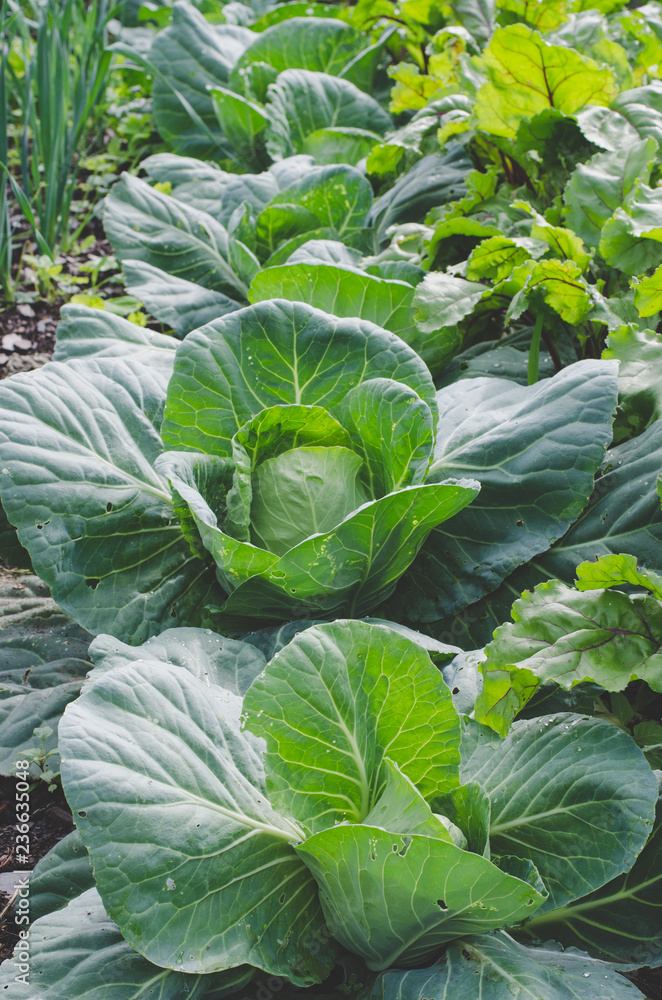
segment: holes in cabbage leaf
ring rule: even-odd
[[[113,509],[113,506],[112,502],[108,502],[106,505],[106,512],[110,513]]]
[[[284,893],[283,892],[279,898],[279,903],[282,904],[284,903],[286,898],[286,894]]]
[[[85,810],[82,810],[77,813],[77,815],[81,818],[86,818],[87,814]]]
[[[399,856],[404,857],[407,853],[412,842],[412,836],[406,835],[402,837],[403,843],[401,848],[398,852]]]
[[[98,586],[101,580],[97,578],[88,578],[85,582],[90,589],[95,590]]]
[[[448,908],[443,899],[438,899],[436,902],[439,907],[442,911],[446,911],[449,909]]]

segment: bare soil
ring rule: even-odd
[[[662,968],[651,969],[646,967],[641,969],[626,973],[626,977],[650,1000],[662,1000]]]
[[[32,302],[17,302],[10,305],[0,300],[0,379],[21,372],[40,367],[52,358],[55,340],[55,334],[61,307],[67,302],[67,297],[58,294],[51,302],[37,297]],[[61,254],[59,259],[62,264],[62,276],[79,277],[82,273],[78,267],[92,259],[112,254],[112,248],[106,238],[100,221],[93,218],[87,224],[80,238],[94,235],[95,241],[88,249],[76,256]],[[21,291],[34,291],[33,287],[21,282],[17,289]],[[124,289],[118,284],[116,293],[124,295]],[[78,289],[82,292],[90,291],[85,285]]]
[[[47,362],[52,356],[61,301],[52,303],[40,301],[30,304],[15,304],[0,313],[0,378],[39,367]]]

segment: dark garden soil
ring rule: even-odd
[[[61,789],[49,792],[45,783],[40,783],[30,791],[29,857],[23,861],[24,855],[19,858],[16,850],[15,779],[0,777],[0,873],[31,870],[43,856],[74,828],[71,814]],[[0,961],[11,956],[18,937],[13,917],[13,907],[8,896],[0,892]]]
[[[41,300],[34,303],[15,304],[0,313],[0,377],[4,378],[15,373],[39,367],[50,360],[53,352],[56,325],[58,320],[61,302],[48,303]]]
[[[662,1000],[662,968],[652,969],[646,967],[632,972],[626,973],[626,977],[650,1000]]]
[[[0,379],[18,373],[40,367],[51,359],[54,350],[55,334],[61,308],[67,300],[63,295],[56,295],[51,302],[34,295],[34,300],[6,305],[0,299]],[[61,254],[57,259],[62,265],[61,276],[79,277],[82,273],[78,267],[92,259],[112,254],[112,249],[104,234],[101,222],[93,218],[87,224],[80,238],[94,235],[95,241],[88,249],[76,256]],[[34,291],[25,280],[20,280],[18,291]],[[117,292],[124,295],[124,288],[118,284]],[[79,290],[85,292],[84,286]]]

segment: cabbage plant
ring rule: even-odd
[[[429,373],[418,357],[395,337],[367,323],[340,321],[301,304],[274,300],[236,313],[191,335],[179,349],[169,387],[162,434],[168,448],[155,465],[168,479],[184,532],[213,556],[219,581],[229,595],[222,615],[279,619],[348,613],[360,617],[388,595],[432,528],[459,511],[477,495],[478,483],[467,481],[424,484],[434,448],[435,396]]]
[[[186,987],[195,997],[232,994],[260,971],[300,987],[324,981],[338,959],[352,969],[364,996],[376,996],[399,976],[455,978],[466,965],[467,987],[484,963],[488,982],[507,989],[541,980],[541,998],[595,997],[593,976],[606,998],[637,995],[609,966],[584,954],[518,945],[496,929],[567,922],[571,933],[574,903],[629,872],[633,885],[645,876],[658,790],[654,773],[628,734],[604,721],[565,712],[515,723],[505,741],[474,721],[462,723],[449,688],[419,641],[384,624],[337,620],[305,629],[267,661],[259,648],[200,629],[170,629],[136,649],[107,636],[94,640],[90,653],[97,664],[79,700],[67,709],[60,727],[63,783],[79,830],[61,850],[35,884],[35,905],[43,916],[33,926],[41,990],[65,981],[72,996],[94,972],[112,978],[104,948],[92,949],[105,919],[107,937],[133,977],[132,988],[158,981],[167,997]],[[79,948],[66,949],[85,907],[91,955],[79,964]],[[637,917],[642,930],[656,918],[643,906]],[[605,891],[607,913],[617,894]],[[86,848],[94,871],[83,866]]]
[[[132,324],[114,323],[115,341],[95,317],[84,338],[76,321],[70,341],[64,336],[58,356],[71,358],[5,383],[0,389],[3,506],[60,606],[88,629],[139,642],[169,625],[207,625],[220,616],[224,623],[365,614],[389,595],[431,530],[466,506],[478,494],[478,483],[457,477],[425,483],[435,446],[436,393],[428,369],[415,352],[393,334],[362,320],[335,318],[307,305],[276,300],[236,311],[190,334],[174,353],[170,339],[132,330]]]

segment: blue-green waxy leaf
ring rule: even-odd
[[[650,837],[631,869],[592,893],[559,909],[543,914],[526,927],[526,934],[535,938],[552,936],[568,946],[579,942],[593,954],[609,962],[626,963],[633,967],[649,966],[658,967],[662,964],[662,928],[659,917],[662,882],[662,805],[658,803],[655,825]]]
[[[210,87],[209,92],[217,119],[223,133],[227,138],[239,158],[252,167],[266,159],[262,139],[262,135],[268,123],[268,117],[261,106],[227,88],[217,85]]]
[[[269,205],[260,213],[259,223],[256,227],[256,249],[260,260],[268,264],[282,263],[283,254],[289,254],[292,247],[297,245],[298,241],[308,238],[308,234],[320,232],[320,228],[329,234],[334,233],[333,229],[319,227],[319,219],[313,211],[301,205],[284,203],[276,205]]]
[[[619,410],[617,424],[620,436],[617,441],[624,438],[636,437],[662,416],[662,338],[653,329],[641,330],[630,324],[621,326],[609,334],[603,354],[603,359],[613,359],[619,361]],[[662,267],[648,279],[644,278],[635,288],[635,297],[639,289],[649,289],[659,283],[662,276]],[[656,305],[655,298],[660,295],[651,289],[652,306]],[[657,326],[659,313],[652,317],[651,326]],[[662,307],[662,297],[659,303]]]
[[[573,948],[564,951],[552,942],[540,947],[524,947],[503,931],[496,934],[462,938],[448,947],[440,964],[421,969],[385,971],[378,976],[368,991],[361,995],[361,1000],[427,1000],[432,997],[461,998],[465,1000],[511,1000],[514,995],[532,1000],[640,1000],[643,996],[637,988],[609,965]]]
[[[359,319],[339,319],[302,303],[274,300],[258,303],[215,322],[188,336],[178,351],[169,390],[162,433],[167,447],[208,452],[217,455],[231,455],[231,441],[237,429],[262,409],[279,404],[319,405],[330,411],[339,406],[349,388],[369,379],[390,378],[414,389],[430,407],[434,407],[434,388],[429,371],[412,349],[394,335]]]
[[[257,174],[236,175],[229,183],[224,193],[221,209],[221,221],[225,224],[229,223],[231,216],[246,201],[256,215],[281,191],[302,180],[305,175],[314,171],[320,172],[312,156],[301,154],[297,154],[272,164],[267,171]]]
[[[51,598],[39,595],[45,588],[37,578],[21,576],[0,589],[0,774],[14,776],[17,759],[24,759],[26,751],[37,749],[49,754],[48,765],[52,771],[58,770],[57,743],[57,725],[66,705],[77,697],[84,679],[91,666],[87,650],[91,636],[61,613]],[[35,729],[45,727],[51,732],[38,737],[33,735]],[[36,764],[29,769],[35,775],[40,771]]]
[[[256,62],[263,62],[274,68],[279,73],[287,69],[302,69],[339,76],[341,72],[355,56],[364,43],[364,36],[355,28],[341,20],[311,16],[294,16],[271,26],[260,32],[238,60],[235,72],[240,74],[245,67]]]
[[[527,857],[536,865],[550,895],[542,910],[552,910],[597,889],[631,867],[650,834],[658,793],[657,782],[642,752],[627,733],[603,721],[566,713],[516,722],[504,741],[485,727],[473,722],[463,735],[461,780],[478,782],[491,799],[490,843],[493,853]]]
[[[244,702],[249,729],[267,740],[266,767],[269,795],[276,808],[300,822],[308,832],[316,832],[343,820],[363,822],[374,806],[382,786],[381,769],[384,758],[389,757],[427,797],[442,793],[458,784],[460,723],[449,691],[427,653],[418,644],[384,626],[351,621],[315,626],[300,633],[271,660],[263,674],[255,681]]]
[[[337,126],[358,128],[382,135],[392,126],[390,117],[373,98],[345,79],[304,69],[286,69],[268,89],[267,112],[270,120],[266,131],[268,152],[276,160],[304,151],[306,138],[321,128]]]
[[[8,959],[0,968],[0,984],[14,1000],[31,1000],[35,995],[34,983],[38,982],[39,996],[46,1000],[138,1000],[150,995],[162,1000],[178,1000],[183,994],[190,1000],[215,1000],[244,987],[254,975],[255,970],[245,966],[222,973],[207,975],[178,972],[152,964],[127,943],[116,924],[108,917],[96,888],[91,887],[75,897],[63,908],[39,917],[30,926],[29,948],[28,979],[17,982],[19,954],[23,953],[24,943],[20,942],[14,959]]]
[[[236,210],[246,206],[257,215],[280,190],[281,184],[271,169],[257,174],[247,174],[235,176],[228,184],[224,192],[220,212],[220,221],[227,226]],[[312,161],[300,166],[300,173],[312,167]],[[292,157],[284,163],[288,165],[294,160],[300,160],[304,157]]]
[[[491,807],[489,798],[483,789],[475,782],[469,782],[453,789],[431,800],[431,807],[434,813],[444,815],[462,831],[466,842],[463,846],[474,853],[490,858],[489,830]],[[455,697],[454,702],[457,708],[457,702]]]
[[[609,108],[593,106],[587,107],[577,115],[578,124],[587,138],[597,146],[614,152],[621,151],[642,139],[653,138],[662,146],[662,83],[654,78],[648,85],[623,91],[611,102]]]
[[[110,357],[99,362],[80,360],[51,364],[39,370],[7,380],[0,388],[0,460],[3,503],[25,546],[30,550],[36,571],[49,586],[60,607],[93,633],[108,632],[130,642],[142,641],[166,626],[206,623],[204,605],[221,596],[207,564],[192,554],[176,520],[169,490],[152,466],[162,449],[158,429],[162,418],[166,379],[157,368]]]
[[[482,300],[490,297],[491,289],[483,284],[440,272],[429,272],[417,287],[414,296],[413,304],[416,310],[414,329],[409,339],[435,374],[441,372],[454,355],[462,348],[463,336],[457,326],[458,322],[470,315]]]
[[[54,771],[58,769],[57,743],[57,727],[65,707],[78,696],[85,676],[91,665],[88,660],[69,658],[48,665],[51,683],[45,683],[38,668],[29,672],[35,677],[25,682],[16,677],[16,683],[0,683],[0,774],[10,777],[15,774],[16,759],[24,759],[27,752],[38,751],[48,754],[48,768]],[[45,730],[48,734],[43,737],[34,735],[35,730]],[[35,777],[40,771],[35,764],[30,770]]]
[[[346,126],[338,126],[321,128],[309,134],[305,139],[302,146],[303,152],[314,156],[318,164],[344,163],[355,165],[369,155],[372,149],[380,140],[380,136],[365,129]]]
[[[163,138],[179,151],[202,157],[226,156],[232,151],[218,125],[207,87],[211,84],[226,84],[237,60],[254,39],[253,33],[247,28],[231,25],[210,26],[201,13],[189,3],[174,3],[173,8],[173,23],[157,35],[149,53],[149,67],[154,69],[153,97],[155,123]]]
[[[231,259],[233,242],[226,229],[209,214],[182,204],[170,196],[157,191],[143,180],[124,174],[105,201],[104,220],[105,229],[119,260],[140,260],[183,279],[232,296],[245,297],[250,279],[238,273]]]
[[[398,29],[395,23],[382,23],[381,33],[376,37],[372,35],[373,41],[365,46],[366,34],[363,35],[364,45],[345,66],[338,75],[353,83],[362,90],[368,93],[372,92],[376,74],[382,61],[386,44]]]
[[[283,625],[272,626],[244,633],[243,640],[261,650],[269,660],[295,637],[301,631],[324,622],[308,619],[296,621],[291,621]],[[391,629],[415,642],[423,648],[437,666],[448,663],[461,652],[458,647],[439,642],[428,635],[397,623],[383,619],[365,616],[363,620],[369,624],[382,625]]]
[[[526,388],[501,379],[485,378],[462,380],[440,391],[437,398],[440,414],[434,456],[427,481],[470,474],[481,482],[481,497],[447,527],[434,530],[397,596],[413,620],[432,620],[467,606],[492,590],[518,565],[545,551],[580,514],[592,491],[593,481],[611,437],[611,422],[616,403],[616,371],[603,362],[585,361],[570,366],[553,378]]]
[[[195,282],[173,275],[142,260],[125,259],[122,263],[122,271],[127,290],[143,303],[152,315],[173,329],[176,335],[181,338],[201,326],[241,307],[242,303],[217,290],[206,288]],[[176,345],[171,339],[173,350]]]
[[[380,239],[385,239],[387,230],[391,225],[409,222],[422,222],[430,209],[462,197],[466,192],[465,178],[472,168],[472,163],[462,146],[450,142],[443,154],[431,154],[420,160],[394,184],[392,188],[374,202],[368,221],[375,228]]]
[[[171,375],[177,341],[152,330],[137,325],[108,311],[92,308],[84,305],[69,303],[62,308],[60,321],[57,328],[54,361],[66,361],[76,358],[118,357],[160,368],[167,379]]]
[[[567,223],[589,246],[598,247],[602,226],[621,205],[638,179],[647,184],[657,151],[656,140],[648,138],[629,144],[625,150],[620,148],[616,151],[599,153],[586,163],[579,163],[571,176],[564,193]]]
[[[265,798],[261,740],[239,731],[242,700],[223,688],[205,684],[186,669],[149,660],[106,672],[69,710],[60,727],[63,782],[83,840],[90,853],[99,890],[110,917],[117,922],[127,942],[156,964],[186,972],[215,972],[251,964],[303,986],[323,979],[333,959],[333,949],[327,944],[321,953],[315,939],[323,930],[314,883],[291,844],[301,838],[297,827],[276,813]]]
[[[343,269],[357,272],[361,271],[362,255],[359,251],[337,240],[327,239],[312,239],[307,241],[294,251],[286,261],[287,265],[310,264],[318,264],[337,265]]]
[[[207,629],[189,628],[167,629],[139,646],[130,646],[106,634],[96,637],[90,647],[90,655],[95,665],[86,688],[104,673],[119,667],[150,660],[185,668],[206,684],[224,688],[242,697],[255,678],[264,668],[266,661],[263,653],[248,643],[224,637]]]
[[[574,580],[576,567],[584,561],[608,554],[629,553],[644,565],[662,566],[662,512],[656,487],[657,477],[662,466],[662,420],[656,420],[648,429],[638,436],[609,450],[589,504],[559,542],[537,560],[545,573],[552,577],[557,577],[569,584]]]
[[[11,684],[17,681],[20,675],[32,670],[41,674],[45,683],[50,684],[57,676],[57,670],[52,670],[50,664],[67,658],[86,659],[91,636],[62,613],[50,595],[49,588],[37,576],[21,574],[18,578],[8,574],[5,582],[0,584],[0,684]]]
[[[236,175],[223,171],[216,163],[171,153],[156,153],[141,161],[141,169],[145,171],[152,181],[168,185],[170,193],[179,201],[206,212],[221,221],[220,215],[223,196],[228,185],[236,179]]]
[[[494,29],[495,23],[495,3],[491,0],[456,0],[454,7],[454,12],[459,21],[480,44],[488,41]]]
[[[629,275],[634,275],[658,266],[662,261],[662,191],[658,188],[652,188],[641,182],[636,182],[623,206],[617,208],[613,215],[603,226],[599,247],[600,253],[608,263]]]
[[[416,290],[414,303],[417,308],[416,323],[421,333],[433,333],[445,327],[452,326],[472,312],[475,306],[490,289],[482,284],[439,272],[431,272],[425,277]]]
[[[406,282],[385,280],[369,274],[330,263],[297,262],[275,267],[269,267],[257,273],[249,288],[249,301],[254,302],[277,298],[304,302],[337,316],[362,318],[392,332],[407,342],[411,342],[414,289]]]
[[[320,225],[335,229],[340,239],[365,226],[367,218],[373,199],[371,186],[364,176],[353,167],[343,164],[333,164],[313,167],[302,176],[280,190],[271,200],[270,205],[290,204],[299,205],[315,214]]]
[[[451,517],[469,503],[477,495],[477,483],[463,480],[433,488],[429,486],[409,487],[365,504],[330,531],[307,538],[263,571],[242,583],[230,596],[223,607],[224,616],[241,618],[261,617],[278,620],[304,615],[330,617],[346,613],[359,616],[369,613],[379,602],[391,594],[397,581],[414,557],[433,526]]]
[[[363,957],[370,969],[380,970],[395,966],[424,965],[440,952],[443,945],[463,934],[489,930],[523,920],[534,912],[546,897],[529,881],[506,873],[482,856],[466,851],[447,840],[428,835],[395,832],[366,824],[339,825],[312,836],[296,849],[320,884],[320,897],[328,926],[345,947]]]
[[[433,490],[428,486],[409,487],[366,504],[348,517],[331,532],[311,537],[287,553],[263,575],[247,581],[225,601],[224,615],[244,617],[262,616],[276,620],[303,614],[330,617],[345,613],[360,616],[368,613],[392,593],[397,581],[416,555],[433,526],[452,517],[477,496],[478,487],[475,481],[463,480],[456,483],[443,484]],[[338,574],[338,565],[342,565],[343,573]]]
[[[30,879],[30,912],[31,922],[65,907],[69,902],[95,886],[93,872],[87,851],[77,830],[74,830],[55,845],[36,865]]]

